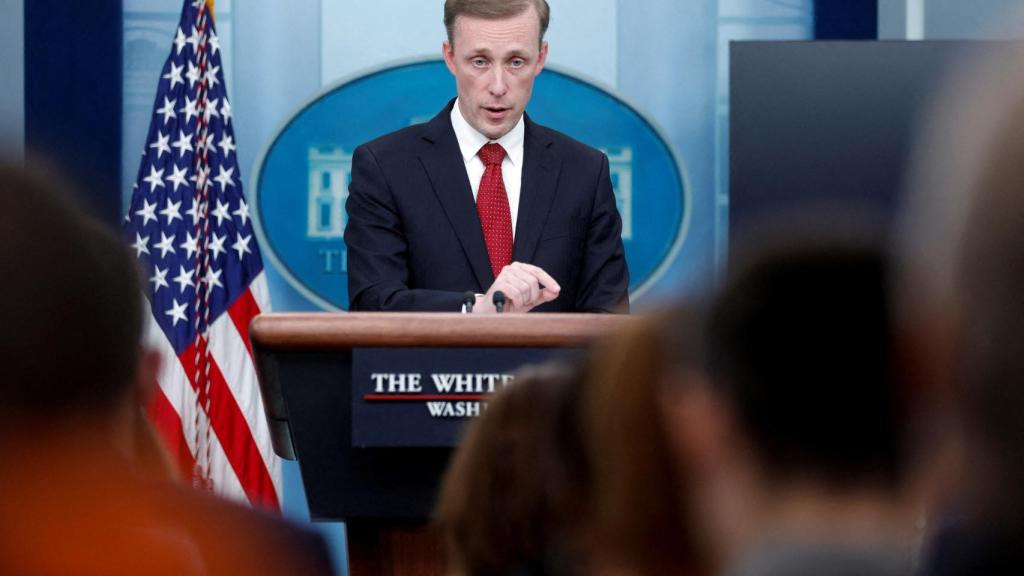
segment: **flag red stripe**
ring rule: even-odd
[[[194,468],[195,462],[185,438],[180,418],[162,390],[158,387],[147,410],[151,421],[153,423],[182,474],[184,478],[190,477]]]
[[[261,312],[260,306],[256,301],[251,289],[246,289],[229,308],[228,312],[235,326],[238,333],[242,338],[249,353],[250,358],[254,361],[254,357],[249,336],[249,325],[252,319]]]
[[[422,394],[367,394],[362,398],[366,401],[394,401],[399,402],[432,401],[479,401],[486,400],[489,396],[480,394],[442,394],[438,395]]]
[[[220,368],[234,397],[248,424],[280,497],[280,462],[273,450],[257,377],[244,334],[239,332],[238,327],[231,315],[231,311],[254,309],[251,299],[238,297],[228,312],[212,323],[209,333],[211,347],[210,352]],[[257,283],[256,289],[251,289],[253,298],[258,304],[260,300]],[[241,326],[247,326],[247,322],[242,321]]]
[[[148,345],[159,351],[165,360],[158,377],[161,392],[170,407],[164,413],[177,415],[182,431],[183,440],[179,444],[182,450],[188,448],[190,457],[180,460],[195,462],[193,441],[197,439],[192,415],[197,406],[198,395],[190,382],[178,356],[155,322],[149,322],[147,326],[147,339]],[[249,502],[248,496],[231,466],[225,450],[216,434],[212,434],[210,440],[210,472],[214,481],[214,489],[218,494],[242,502]],[[192,478],[195,472],[195,467],[187,468],[187,464],[182,464],[186,478]],[[171,443],[177,442],[172,436]],[[204,450],[203,459],[208,454]]]
[[[255,442],[250,429],[218,366],[211,357],[210,374],[210,418],[213,430],[225,451],[230,464],[251,502],[278,511],[280,507],[272,480]],[[183,366],[195,366],[195,348],[193,344],[181,354],[180,359]],[[197,389],[194,374],[186,370],[191,384],[200,396],[200,404],[205,403],[204,391]]]

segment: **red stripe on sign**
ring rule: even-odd
[[[480,401],[486,399],[488,396],[480,395],[400,395],[402,394],[391,395],[367,394],[362,398],[367,401]]]
[[[261,310],[252,293],[251,289],[246,289],[227,310],[237,331],[242,338],[249,352],[250,358],[254,360],[251,344],[249,337],[249,325],[252,319],[261,312]]]
[[[190,478],[195,465],[195,461],[185,438],[180,418],[161,388],[157,388],[147,411],[151,421],[154,425],[163,440],[165,445],[184,478]]]
[[[231,466],[250,501],[254,505],[258,504],[273,510],[279,510],[280,506],[272,480],[248,425],[218,366],[211,357],[210,362],[210,418],[213,430],[219,440]],[[180,360],[184,366],[195,366],[195,348],[193,344],[181,354]],[[201,404],[205,403],[205,392],[196,388],[195,374],[186,370],[192,386],[198,393]]]

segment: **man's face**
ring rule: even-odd
[[[447,66],[456,78],[460,111],[470,125],[490,139],[495,140],[509,132],[519,121],[531,96],[534,79],[542,70],[546,59],[547,43],[540,44],[540,24],[535,8],[531,7],[520,15],[501,20],[489,20],[459,15],[455,21],[452,44],[444,41],[443,52]]]

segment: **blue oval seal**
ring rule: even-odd
[[[351,172],[351,154],[358,145],[405,126],[430,120],[455,95],[454,80],[441,59],[428,59],[388,66],[327,87],[290,117],[258,159],[250,191],[256,232],[264,251],[284,277],[309,300],[328,311],[348,308],[346,257],[343,235],[346,222],[345,204]],[[659,278],[679,252],[689,227],[692,196],[684,169],[665,137],[647,118],[608,89],[548,66],[537,79],[527,111],[535,121],[604,151],[609,157],[612,184],[623,223],[622,236],[631,277],[630,298],[635,301]]]

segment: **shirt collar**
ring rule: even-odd
[[[471,126],[462,114],[456,99],[450,116],[453,128],[465,163],[469,163],[477,154],[482,146],[492,141]],[[499,144],[505,149],[507,157],[513,165],[518,167],[522,165],[524,149],[525,125],[524,115],[511,130],[499,139],[493,141]]]

